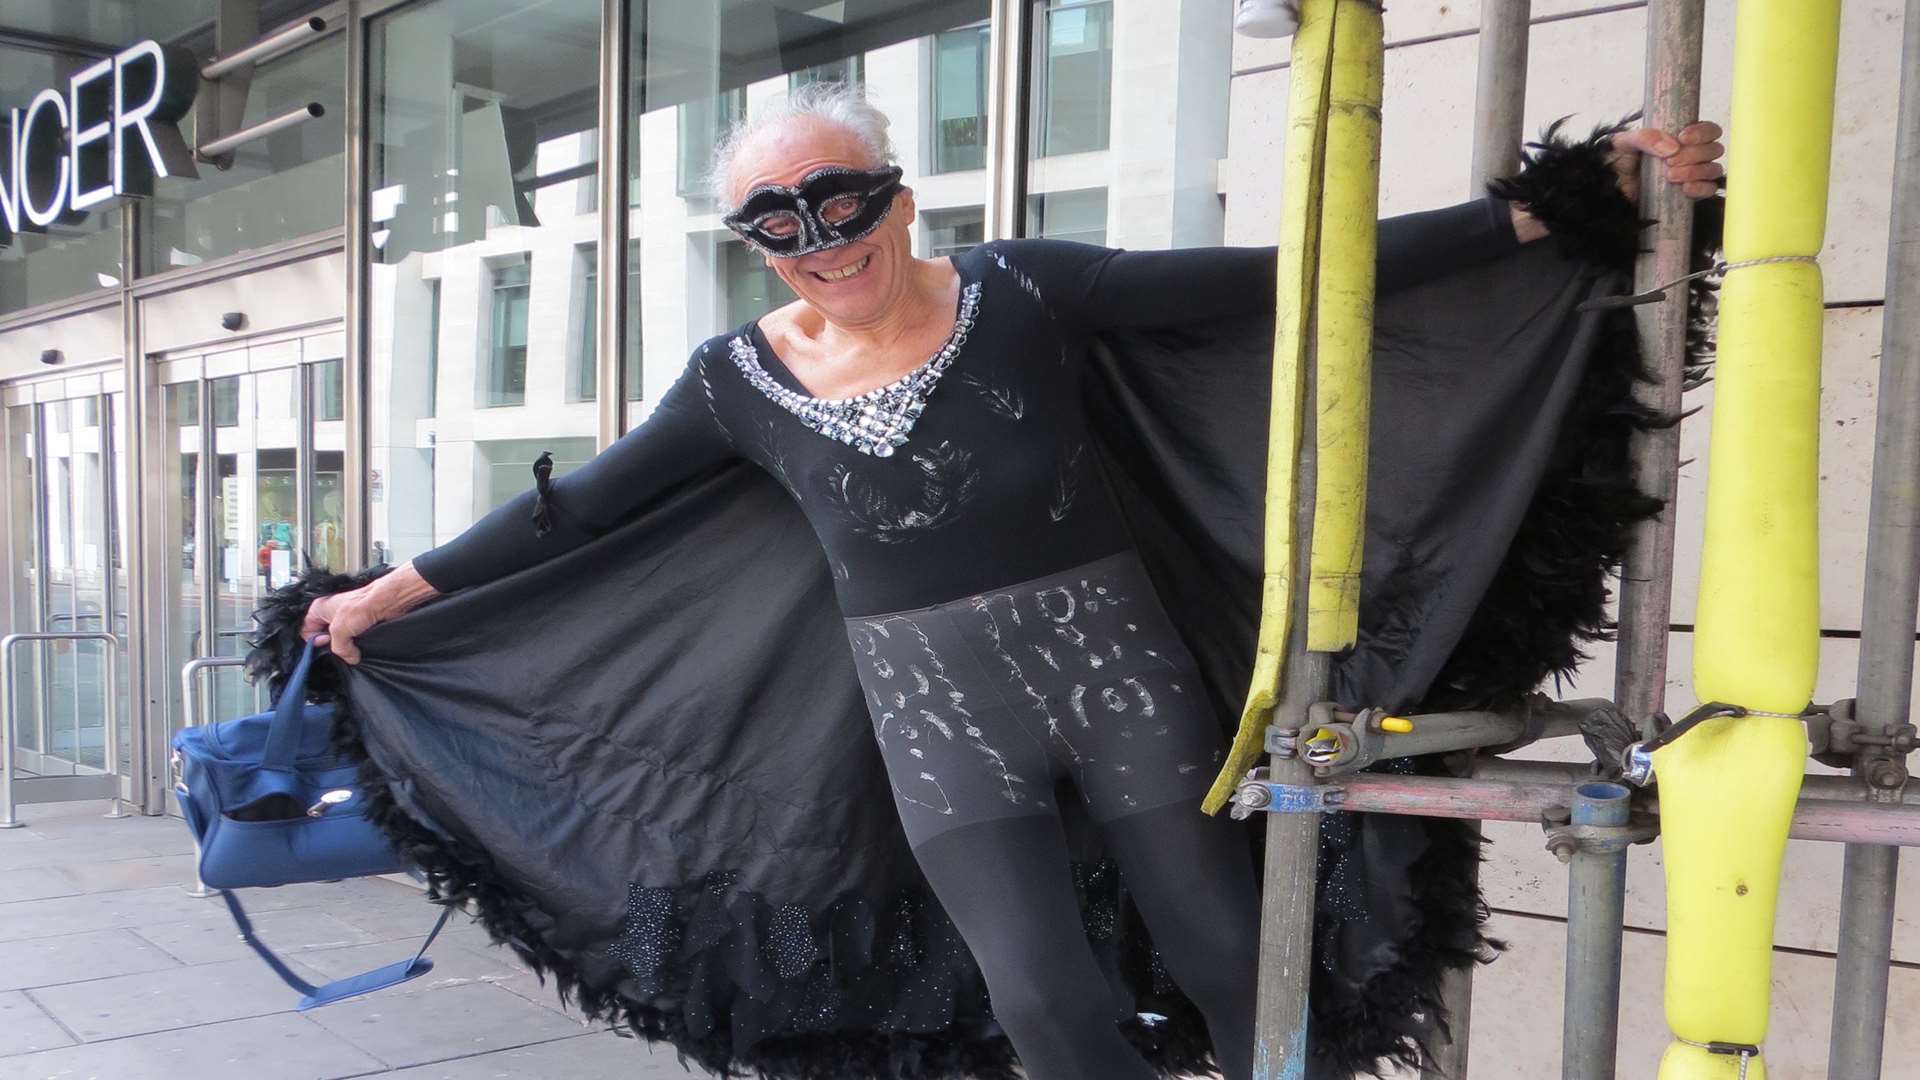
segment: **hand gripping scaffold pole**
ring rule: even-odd
[[[1808,752],[1803,717],[1813,692],[1819,637],[1816,525],[1818,423],[1823,293],[1816,257],[1823,244],[1838,41],[1839,0],[1742,0],[1737,12],[1726,228],[1727,275],[1722,291],[1694,675],[1701,719],[1655,751],[1669,900],[1665,1013],[1675,1038],[1662,1060],[1660,1080],[1764,1080],[1760,1047],[1767,1033],[1772,938],[1782,859]]]

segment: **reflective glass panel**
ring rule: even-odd
[[[370,535],[377,560],[401,561],[457,534],[504,497],[531,486],[530,464],[542,449],[581,461],[592,452],[598,427],[586,338],[593,308],[590,289],[598,273],[597,134],[599,0],[555,0],[535,5],[503,0],[428,0],[376,18],[369,25],[371,386]]]
[[[1034,24],[1039,39],[1034,50],[1036,69],[1032,98],[1037,114],[1033,128],[1037,154],[1047,156],[1105,150],[1109,145],[1113,95],[1113,34],[1114,6],[1110,0],[1053,0],[1042,5]]]
[[[865,0],[860,4],[782,5],[779,19],[765,18],[764,5],[747,0],[655,0],[637,11],[630,62],[636,108],[630,126],[636,258],[629,270],[628,369],[637,378],[640,401],[629,410],[629,423],[638,422],[683,369],[689,353],[701,342],[793,299],[793,294],[757,253],[745,248],[723,225],[701,179],[711,168],[713,146],[731,120],[750,118],[796,86],[825,81],[856,82],[888,114],[895,151],[922,217],[914,232],[917,255],[944,255],[981,239],[980,212],[988,187],[982,145],[987,3],[982,0],[937,4],[908,0]]]
[[[985,151],[990,29],[983,25],[940,34],[934,38],[931,129],[932,172],[943,172],[983,168]]]
[[[40,629],[41,587],[44,577],[39,550],[40,509],[39,488],[39,454],[35,405],[21,404],[5,409],[5,426],[7,594],[6,632],[36,632]],[[41,650],[28,648],[21,651],[12,710],[14,721],[14,745],[23,752],[16,760],[16,766],[28,767],[27,754],[37,755],[44,745],[40,737]]]
[[[1229,20],[1192,19],[1190,6],[1115,2],[1111,0],[1034,0],[1032,5],[1027,187],[1023,208],[1022,234],[1137,250],[1222,244],[1225,215],[1219,184],[1221,162],[1226,156],[1233,33]]]
[[[202,163],[197,178],[170,177],[156,182],[142,267],[143,273],[161,273],[340,226],[344,213],[345,34],[339,33],[221,82],[244,103],[231,130],[241,130],[314,104],[325,113],[240,146],[226,166]],[[208,85],[191,122],[181,126],[192,142],[212,132],[195,134],[200,126],[214,127],[218,89]]]

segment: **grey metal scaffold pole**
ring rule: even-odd
[[[1479,38],[1474,135],[1469,196],[1484,197],[1488,181],[1516,173],[1519,166],[1524,135],[1524,114],[1530,32],[1531,0],[1484,0]],[[1433,1057],[1422,1070],[1422,1080],[1464,1080],[1468,1069],[1473,985],[1472,968],[1447,971],[1441,997],[1448,1016],[1450,1039],[1432,1046]],[[1477,822],[1469,825],[1477,836],[1480,830]],[[1478,866],[1470,872],[1478,879]]]
[[[1296,1080],[1305,1075],[1308,1009],[1321,816],[1316,813],[1276,813],[1267,816],[1262,922],[1260,939],[1254,1080]],[[1309,706],[1326,698],[1331,674],[1328,654],[1306,651],[1308,589],[1294,588],[1280,696],[1272,717],[1272,726],[1297,729],[1306,720]],[[1317,465],[1314,407],[1303,408],[1294,509],[1294,537],[1312,537]],[[1313,770],[1301,757],[1269,755],[1270,776],[1277,784],[1310,785],[1315,782]],[[1305,583],[1311,571],[1311,543],[1294,544],[1293,582]],[[1313,402],[1314,362],[1309,345],[1304,401]]]
[[[1638,489],[1661,499],[1667,509],[1637,526],[1621,574],[1615,700],[1630,717],[1648,717],[1664,708],[1674,557],[1679,434],[1678,424],[1636,433],[1631,451],[1633,476]],[[1575,910],[1596,897],[1575,884],[1569,899],[1569,981],[1564,1007],[1562,1075],[1565,1080],[1606,1080],[1616,1069],[1623,907],[1601,900],[1603,911]],[[1705,0],[1652,0],[1649,6],[1646,45],[1644,123],[1673,133],[1698,119]],[[1634,308],[1641,349],[1652,378],[1634,387],[1637,398],[1659,416],[1677,417],[1682,409],[1689,303],[1686,289],[1674,289],[1661,302]],[[1635,291],[1645,291],[1689,273],[1694,214],[1691,199],[1660,176],[1660,162],[1648,156],[1642,163],[1641,216],[1655,220],[1648,250],[1636,260]],[[1614,877],[1625,888],[1625,857],[1589,870]],[[1604,914],[1611,947],[1597,948],[1598,920]],[[1585,969],[1577,986],[1572,974],[1576,950]]]
[[[1917,591],[1920,587],[1920,70],[1920,0],[1908,0],[1905,14],[1883,330],[1855,718],[1864,733],[1881,736],[1906,724],[1911,702]],[[1835,1080],[1876,1080],[1881,1076],[1899,848],[1848,843],[1845,853],[1828,1075]],[[1905,751],[1886,746],[1866,746],[1857,755],[1853,774],[1876,801],[1896,801],[1908,777]]]

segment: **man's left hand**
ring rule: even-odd
[[[1711,197],[1718,191],[1718,180],[1726,174],[1721,160],[1726,150],[1719,140],[1723,132],[1720,126],[1710,121],[1701,121],[1688,125],[1673,136],[1652,126],[1619,132],[1613,136],[1609,163],[1615,171],[1619,188],[1629,200],[1638,202],[1640,195],[1641,156],[1649,154],[1661,160],[1668,182],[1680,185],[1687,197],[1698,199]]]
[[[1612,138],[1608,162],[1615,174],[1618,187],[1628,200],[1637,203],[1640,195],[1640,168],[1642,155],[1652,155],[1661,161],[1668,181],[1679,185],[1686,196],[1701,200],[1715,195],[1725,171],[1720,159],[1726,151],[1719,141],[1723,129],[1711,121],[1698,121],[1671,135],[1657,128],[1645,127],[1616,133]],[[1543,238],[1549,231],[1519,203],[1510,205],[1516,236],[1523,243]]]

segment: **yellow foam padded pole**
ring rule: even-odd
[[[1816,256],[1823,244],[1838,41],[1839,0],[1741,0],[1737,14],[1726,236],[1730,271],[1721,294],[1704,546],[1694,652],[1695,696],[1767,714],[1710,720],[1656,753],[1668,898],[1666,1015],[1676,1039],[1661,1060],[1660,1080],[1737,1080],[1765,1080],[1765,1061],[1712,1052],[1697,1043],[1761,1045],[1767,1033],[1773,928],[1788,827],[1803,775],[1806,745],[1800,714],[1812,695],[1818,651],[1817,448],[1823,294]],[[1804,257],[1744,267],[1742,261]]]
[[[1332,653],[1356,643],[1367,480],[1372,339],[1374,315],[1384,38],[1381,10],[1368,0],[1338,0],[1326,118],[1314,360],[1317,451],[1314,524],[1308,599],[1307,649]]]
[[[1293,44],[1277,270],[1275,339],[1268,438],[1261,618],[1249,691],[1232,747],[1203,804],[1202,811],[1213,815],[1227,804],[1239,781],[1262,754],[1265,728],[1278,697],[1293,597],[1294,506],[1301,427],[1307,337],[1317,258],[1321,160],[1336,0],[1304,0]]]

